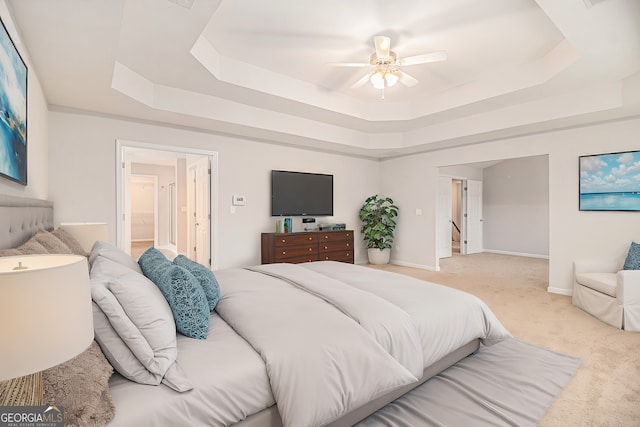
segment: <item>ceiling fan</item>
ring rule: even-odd
[[[383,90],[387,87],[393,87],[398,81],[408,87],[415,86],[419,81],[399,68],[399,67],[443,61],[447,59],[447,55],[445,51],[432,52],[404,58],[398,58],[396,53],[390,49],[390,38],[385,36],[374,36],[375,51],[371,55],[368,63],[333,63],[331,65],[347,67],[361,67],[370,66],[374,68],[351,86],[354,89],[360,87],[369,81],[377,89]],[[384,100],[384,92],[382,97]]]

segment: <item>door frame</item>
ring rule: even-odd
[[[130,148],[156,150],[203,156],[208,156],[211,167],[211,171],[209,184],[210,192],[210,212],[211,216],[209,242],[210,246],[209,250],[212,261],[211,268],[214,270],[219,268],[218,214],[218,197],[219,193],[218,178],[218,153],[214,151],[184,147],[172,146],[121,139],[116,139],[116,243],[117,247],[128,252],[124,247],[125,235],[124,218],[125,206],[124,195],[129,192],[124,189],[126,171],[125,162],[126,156],[125,151]]]

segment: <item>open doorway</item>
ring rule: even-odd
[[[117,244],[119,248],[135,257],[139,255],[150,246],[149,232],[142,239],[139,234],[142,225],[154,224],[155,232],[152,244],[170,258],[182,254],[210,268],[217,268],[217,260],[215,256],[217,216],[215,209],[217,153],[207,151],[154,145],[129,141],[117,141],[118,180],[117,185]],[[142,218],[135,205],[139,202],[134,194],[135,188],[132,179],[138,175],[154,177],[156,181],[155,210],[151,219],[148,215]],[[198,180],[193,179],[194,165],[198,165]]]
[[[147,249],[152,246],[158,246],[158,176],[132,174],[130,180],[131,192],[131,256],[136,259]]]
[[[452,211],[451,215],[452,221],[451,228],[452,226],[452,254],[460,254],[461,247],[460,246],[462,234],[461,226],[462,228],[463,202],[462,192],[463,184],[463,180],[459,179],[452,179],[452,205],[451,207]]]
[[[438,259],[450,257],[454,254],[471,254],[483,251],[483,238],[482,197],[482,181],[442,175],[439,177],[438,200]]]

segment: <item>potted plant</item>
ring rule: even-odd
[[[373,195],[366,199],[364,204],[359,211],[359,217],[362,224],[361,229],[364,239],[367,243],[369,263],[374,264],[385,264],[389,262],[391,249],[393,240],[393,235],[396,225],[394,218],[398,215],[398,208],[390,197],[382,198],[377,195]]]

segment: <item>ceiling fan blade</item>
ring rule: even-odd
[[[368,82],[370,78],[371,74],[372,73],[368,73],[365,75],[351,86],[351,88],[358,88],[362,86]]]
[[[345,62],[344,62],[331,62],[326,64],[339,67],[361,67],[370,66],[370,64],[368,63]]]
[[[400,82],[404,85],[408,87],[412,87],[418,84],[418,80],[413,77],[402,71],[398,71],[397,74]]]
[[[435,62],[443,61],[447,59],[447,54],[443,51],[437,51],[439,52],[434,52],[403,58],[399,60],[399,64],[404,66],[421,64]]]
[[[385,36],[375,36],[374,39],[376,56],[379,60],[383,60],[389,57],[390,47],[390,38]]]

